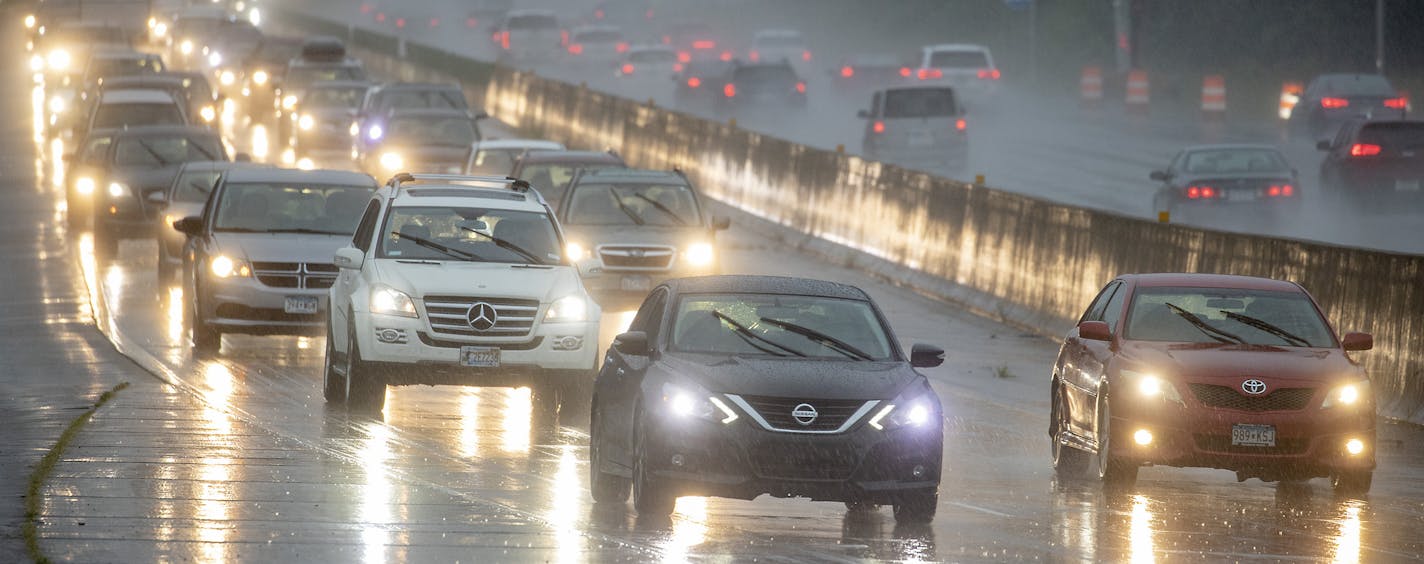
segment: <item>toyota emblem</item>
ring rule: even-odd
[[[813,423],[818,417],[818,412],[811,404],[803,403],[796,406],[791,412],[792,417],[803,426],[807,426]]]
[[[1244,381],[1241,385],[1242,390],[1248,394],[1253,395],[1259,395],[1265,392],[1267,386],[1263,381],[1256,379],[1249,379]]]
[[[497,324],[498,316],[495,306],[481,301],[470,306],[466,316],[469,326],[477,332],[484,332],[493,328]]]

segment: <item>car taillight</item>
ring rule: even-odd
[[[908,67],[902,67],[898,73],[903,77],[910,77],[912,73]]]
[[[666,35],[662,36],[662,43],[666,45],[671,44],[672,41],[670,36],[669,35]]]
[[[876,120],[873,124],[872,128],[873,132],[879,134],[884,133],[885,129],[885,125],[883,121]]]
[[[723,51],[720,56],[720,60],[725,62],[733,60],[733,55],[731,51]]]
[[[967,123],[965,119],[961,118],[956,120],[955,125],[956,130],[961,131],[965,131],[967,128]]]
[[[629,48],[629,44],[626,42],[618,42],[615,46],[615,51],[618,53],[625,53]]]
[[[560,30],[560,37],[561,35],[560,45],[568,45],[570,41],[569,31],[565,30]],[[509,31],[505,31],[506,35],[508,35]]]
[[[1189,199],[1208,199],[1216,197],[1218,193],[1215,188],[1208,186],[1202,186],[1192,185],[1187,188],[1186,194]]]
[[[568,46],[568,53],[576,55],[582,54],[583,50],[583,45],[575,43]]]
[[[645,19],[648,20],[652,20],[654,17],[654,10],[652,9],[648,9],[645,13]]]
[[[402,29],[406,27],[406,19],[402,17],[403,18],[397,18],[395,24],[397,28]]]
[[[1404,97],[1398,97],[1397,98],[1385,99],[1384,104],[1387,108],[1397,109],[1406,109],[1408,106],[1408,100]]]
[[[683,51],[679,51],[677,54],[678,61],[682,63],[686,63],[690,62],[690,53]]]
[[[803,50],[802,55],[802,60],[805,61],[810,61],[812,57],[811,52],[808,50]]]
[[[681,63],[675,63],[673,66],[673,70],[676,72],[682,72],[684,69],[684,65]]]
[[[1349,152],[1350,156],[1355,157],[1376,156],[1380,154],[1382,150],[1382,146],[1375,144],[1357,143],[1352,145]]]
[[[1327,109],[1335,109],[1344,108],[1349,106],[1349,100],[1344,98],[1325,97],[1321,99],[1321,107]]]
[[[977,77],[981,79],[998,80],[1001,76],[1000,70],[994,69],[981,69],[977,71]]]
[[[918,70],[917,75],[920,80],[937,79],[942,78],[943,74],[940,69],[927,69],[923,68]]]
[[[715,41],[709,40],[697,40],[692,42],[692,48],[698,50],[707,50],[714,49],[716,45]]]
[[[375,16],[375,21],[379,23],[384,23],[387,18],[386,14],[383,12],[378,12]]]
[[[849,78],[854,76],[854,69],[850,66],[843,66],[840,71],[840,75],[845,78]]]
[[[805,94],[807,89],[806,82],[798,82],[795,87],[796,91],[801,94]]]
[[[723,92],[726,97],[729,98],[735,97],[736,93],[736,89],[734,84],[729,83],[724,86]]]
[[[749,59],[753,62],[759,62],[759,52],[755,50],[751,50],[748,54]]]
[[[634,65],[630,63],[626,63],[621,66],[622,73],[626,75],[633,74],[634,70]]]
[[[687,80],[687,84],[689,88],[697,88],[701,86],[701,81],[699,77],[691,77]]]
[[[1291,197],[1294,193],[1294,187],[1289,184],[1283,184],[1281,185],[1270,185],[1266,191],[1267,196],[1272,197]]]
[[[373,7],[370,3],[363,3],[360,7],[360,13],[364,14],[368,14],[372,11]]]

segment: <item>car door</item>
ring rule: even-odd
[[[627,355],[610,347],[596,383],[596,392],[600,399],[601,419],[607,436],[610,440],[604,443],[611,447],[612,460],[628,460],[632,452],[632,435],[642,382],[648,368],[652,364],[650,356]],[[639,309],[629,327],[628,331],[642,331],[648,334],[649,349],[656,350],[658,346],[658,335],[668,302],[668,292],[666,288],[658,288],[652,292]]]
[[[331,336],[344,335],[348,332],[349,316],[353,295],[364,287],[362,274],[371,268],[370,261],[376,228],[381,216],[382,202],[379,198],[374,198],[368,205],[353,235],[351,246],[364,252],[368,258],[363,263],[361,269],[340,269],[337,277],[329,291],[329,314]],[[345,338],[336,338],[335,348],[344,354]]]
[[[1063,393],[1068,405],[1068,419],[1070,430],[1080,433],[1092,429],[1095,419],[1094,407],[1096,402],[1098,386],[1105,367],[1105,354],[1109,348],[1108,343],[1080,338],[1076,326],[1068,335],[1064,342],[1059,375]],[[1120,292],[1123,285],[1122,281],[1116,280],[1107,285],[1097,296],[1079,321],[1103,321],[1110,305]]]

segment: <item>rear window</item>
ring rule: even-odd
[[[1323,92],[1332,94],[1392,96],[1396,95],[1394,88],[1384,77],[1377,75],[1345,75],[1324,78]]]
[[[940,51],[931,53],[929,66],[935,68],[986,68],[990,66],[987,54],[981,51]]]
[[[949,89],[919,89],[915,90],[894,90],[886,92],[884,105],[883,118],[907,118],[952,116],[957,114],[956,103],[953,91]]]
[[[1424,146],[1424,122],[1416,123],[1380,123],[1367,125],[1360,131],[1358,142],[1379,145],[1384,148],[1414,148]]]
[[[787,66],[750,66],[737,69],[734,74],[735,82],[758,83],[795,82],[797,78],[793,70]]]
[[[615,42],[620,40],[624,37],[621,32],[614,30],[594,30],[577,33],[575,40],[578,42]]]
[[[522,15],[511,17],[507,23],[507,28],[511,30],[545,30],[559,27],[554,17],[546,15]]]
[[[629,61],[636,63],[672,63],[676,61],[676,54],[670,51],[654,50],[652,51],[634,51],[629,56]]]
[[[462,92],[450,90],[388,90],[381,97],[376,106],[382,109],[398,108],[409,109],[452,109],[463,110],[469,108]]]
[[[1280,154],[1273,150],[1257,149],[1222,149],[1220,150],[1205,150],[1192,152],[1187,155],[1183,167],[1185,171],[1191,174],[1211,174],[1286,171],[1289,167]]]

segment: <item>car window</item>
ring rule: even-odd
[[[1114,281],[1104,287],[1089,306],[1080,319],[1080,323],[1086,321],[1101,321],[1108,302],[1121,284],[1120,282]]]
[[[973,69],[986,68],[990,66],[987,54],[981,51],[935,51],[930,54],[928,67],[937,68],[968,68]]]
[[[175,202],[198,203],[206,202],[214,187],[216,182],[221,175],[221,171],[207,169],[203,170],[187,170],[176,179],[174,193],[171,199]]]
[[[622,168],[622,165],[604,162],[577,162],[575,163],[536,163],[526,165],[520,173],[520,178],[527,181],[549,201],[558,201],[562,199],[567,187],[568,183],[579,169],[590,170],[613,168]]]
[[[431,260],[466,260],[479,262],[557,264],[562,256],[553,223],[547,214],[535,212],[469,207],[435,207],[401,206],[390,209],[382,228],[377,256],[381,258]]]
[[[223,150],[215,139],[192,138],[185,136],[158,137],[154,136],[121,138],[117,143],[114,160],[117,166],[160,167],[195,161],[218,161],[225,160]]]
[[[324,66],[320,67],[304,66],[297,66],[290,69],[287,79],[295,87],[301,87],[316,82],[341,81],[359,81],[366,79],[364,70],[356,66]]]
[[[756,45],[758,48],[771,49],[801,49],[804,45],[803,39],[798,35],[780,35],[776,36],[764,36],[756,39]]]
[[[291,183],[229,182],[223,188],[216,212],[213,231],[266,232],[311,232],[350,236],[356,229],[361,204],[369,199],[374,186]]]
[[[1424,147],[1424,123],[1418,122],[1402,122],[1398,123],[1371,123],[1364,126],[1358,134],[1357,140],[1361,143],[1380,145],[1385,150],[1411,149]]]
[[[729,355],[797,357],[828,359],[846,359],[863,354],[873,360],[890,360],[891,350],[885,330],[870,304],[864,301],[811,296],[762,294],[692,294],[680,297],[671,329],[671,349],[684,352]]]
[[[758,65],[739,67],[733,72],[733,81],[740,85],[744,83],[759,84],[793,83],[798,79],[791,67],[786,65]]]
[[[1313,304],[1304,293],[1223,288],[1199,288],[1160,287],[1156,288],[1140,288],[1134,293],[1127,326],[1124,334],[1126,339],[1203,344],[1245,344],[1290,347],[1332,347],[1335,342],[1327,324]]]
[[[1396,92],[1387,79],[1378,75],[1341,75],[1328,77],[1323,84],[1322,93],[1327,95],[1331,94],[1340,95],[1395,96]]]
[[[390,120],[386,129],[389,140],[408,145],[468,147],[478,140],[473,122],[465,118],[433,117],[398,117]]]
[[[482,149],[476,152],[472,161],[470,173],[475,174],[490,174],[505,175],[510,173],[518,156],[523,153],[524,149]]]
[[[885,102],[883,117],[888,118],[902,118],[947,117],[956,115],[957,111],[954,93],[950,88],[942,89],[923,89],[893,90],[885,92]]]
[[[655,342],[656,334],[660,327],[666,305],[667,292],[659,289],[647,298],[637,312],[629,327],[628,331],[643,331],[647,333],[650,343]]]
[[[361,87],[348,87],[338,88],[333,87],[329,88],[316,88],[307,93],[302,101],[302,105],[316,108],[356,108],[361,102],[367,89]]]
[[[79,158],[80,162],[88,164],[99,164],[105,161],[110,147],[113,141],[113,137],[101,137],[88,141]]]
[[[565,219],[566,223],[572,225],[617,225],[690,226],[699,224],[698,210],[692,191],[683,185],[631,184],[626,185],[592,184],[582,183],[573,190]]]
[[[1110,331],[1115,332],[1121,320],[1124,302],[1127,291],[1120,283],[1118,287],[1105,305],[1100,320],[1106,322]]]
[[[425,109],[455,109],[462,110],[467,109],[468,104],[461,92],[450,90],[400,90],[386,92],[377,103],[382,110],[394,108]]]
[[[370,250],[372,244],[375,229],[378,223],[378,219],[381,208],[381,202],[378,200],[371,200],[358,225],[353,237],[353,246],[365,252]]]
[[[185,124],[182,112],[177,104],[137,103],[111,103],[100,105],[96,110],[92,127],[96,129],[113,129],[151,125],[181,125]]]
[[[1193,151],[1186,156],[1184,168],[1188,174],[1214,174],[1260,172],[1280,172],[1287,171],[1289,167],[1279,153],[1273,150],[1259,149],[1222,149]]]

